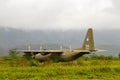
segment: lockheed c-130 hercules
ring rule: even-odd
[[[89,53],[99,51],[95,49],[94,42],[93,32],[92,28],[89,28],[88,30],[82,46],[81,48],[77,48],[70,50],[71,49],[59,50],[12,50],[12,51],[25,53],[25,55],[30,56],[37,60],[41,62],[44,61],[50,60],[61,61],[69,61],[74,60],[86,54],[91,54]]]

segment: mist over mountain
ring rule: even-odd
[[[67,47],[71,46],[72,48],[81,47],[82,44],[87,30],[83,29],[85,30],[64,30],[66,31],[60,30],[39,30],[29,31],[25,31],[17,29],[11,28],[2,28],[1,26],[0,31],[0,54],[5,54],[2,52],[9,51],[7,50],[15,48],[22,49],[19,47],[24,46],[26,49],[28,45],[32,45],[30,46],[32,47],[35,47],[36,44],[38,46],[36,48],[39,49],[39,45],[48,44],[46,45],[50,44],[49,45],[51,44],[56,45],[57,43],[57,46],[62,45],[66,46]],[[116,55],[120,50],[119,51],[120,47],[120,30],[94,30],[95,43],[96,47],[101,48],[107,49],[113,51],[113,52],[116,51],[114,55]],[[36,49],[34,48],[32,48],[34,49]],[[35,46],[32,46],[33,45]]]

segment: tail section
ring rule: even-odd
[[[89,28],[87,32],[86,36],[83,43],[82,47],[77,49],[78,50],[87,50],[94,51],[95,50],[94,43],[93,32],[92,28]]]
[[[86,35],[83,45],[82,44],[82,49],[85,50],[92,50],[90,51],[95,50],[94,43],[93,32],[92,28],[89,28]]]

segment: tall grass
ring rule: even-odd
[[[101,57],[104,59],[99,58],[87,57],[82,57],[77,60],[69,62],[56,62],[54,63],[49,61],[47,62],[40,63],[34,60],[30,60],[30,61],[27,60],[23,57],[18,57],[10,59],[12,58],[10,57],[4,57],[0,58],[0,80],[87,80],[91,79],[102,80],[119,80],[120,78],[120,59],[114,58],[108,59]],[[98,57],[100,57],[99,55]]]

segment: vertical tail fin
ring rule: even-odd
[[[86,35],[83,45],[82,44],[82,49],[87,50],[92,50],[90,51],[95,50],[94,43],[93,32],[92,28],[89,28]]]
[[[87,50],[94,51],[95,50],[94,43],[93,32],[92,28],[89,28],[87,32],[86,36],[83,43],[82,47],[77,49],[77,50],[81,50],[79,49],[83,50]]]

